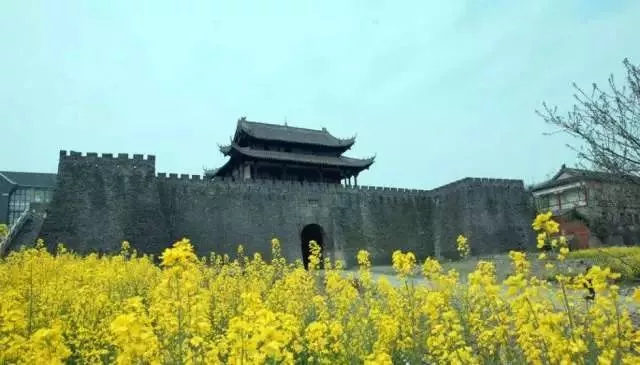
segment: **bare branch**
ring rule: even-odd
[[[594,169],[610,172],[622,176],[628,175],[637,183],[636,177],[640,176],[640,68],[625,59],[623,64],[626,71],[625,86],[619,87],[612,74],[608,79],[608,91],[602,90],[597,84],[593,83],[590,92],[585,91],[573,82],[575,104],[564,116],[559,114],[557,107],[551,107],[546,103],[542,103],[543,111],[535,111],[546,122],[557,127],[563,132],[575,138],[581,142],[580,148],[570,147],[577,152],[579,159],[590,163]],[[557,134],[557,130],[546,135]]]

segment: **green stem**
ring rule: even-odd
[[[405,278],[404,280],[406,289],[408,294],[409,306],[409,314],[411,322],[410,325],[410,332],[412,340],[412,345],[415,350],[415,336],[414,325],[415,321],[413,297],[413,294],[409,287],[408,282],[409,281]]]
[[[620,352],[622,340],[622,333],[620,321],[620,316],[619,307],[617,299],[614,299],[616,315],[617,333],[617,345],[615,359],[617,364],[618,363],[620,362],[619,356],[620,358]]]
[[[571,330],[571,336],[574,341],[575,341],[575,322],[572,311],[571,310],[569,304],[565,286],[564,282],[561,282],[561,287],[565,306],[569,319]],[[585,361],[583,357],[580,361],[581,365],[585,363]]]
[[[33,286],[33,263],[30,263],[29,289],[28,296],[29,296],[28,323],[28,336],[30,337],[32,333],[33,329],[33,291],[34,293]]]
[[[568,315],[571,328],[572,337],[573,337],[575,328],[575,323],[573,317],[572,312],[569,306],[568,300],[564,283],[562,281],[561,283],[561,287],[565,306]]]
[[[537,316],[530,300],[528,296],[525,295],[526,302],[528,303],[532,314],[534,319],[534,323],[537,329],[541,328],[540,327],[540,326]],[[547,355],[548,356],[544,356],[547,364],[550,364],[550,360],[548,357],[549,352],[547,343],[546,342],[543,337],[542,342],[543,346],[545,351],[544,351],[543,355]]]

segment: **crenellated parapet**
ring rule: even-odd
[[[400,201],[412,199],[432,199],[463,191],[470,191],[477,189],[498,188],[508,190],[524,190],[523,180],[509,179],[481,178],[464,178],[431,190],[362,185],[358,186],[329,183],[250,179],[234,179],[230,177],[221,177],[211,180],[202,175],[196,175],[172,173],[155,173],[155,155],[130,154],[122,153],[117,154],[105,153],[100,154],[92,152],[84,153],[60,150],[59,172],[69,168],[94,169],[101,169],[117,174],[119,170],[124,174],[135,172],[143,173],[147,176],[155,178],[159,183],[199,186],[206,186],[215,191],[233,191],[237,193],[251,192],[256,193],[281,194],[292,193],[300,195],[325,193],[330,194],[346,194],[372,198],[379,197],[383,200]]]
[[[524,183],[522,180],[512,179],[484,178],[475,178],[467,177],[436,188],[431,190],[430,193],[435,196],[438,195],[446,195],[449,193],[456,192],[462,190],[467,190],[471,188],[491,188],[498,187],[508,189],[524,189]]]
[[[155,155],[150,155],[136,154],[130,155],[127,153],[120,153],[116,154],[108,153],[101,153],[101,154],[93,152],[81,153],[81,152],[61,150],[60,153],[60,161],[100,161],[131,162],[138,162],[145,161],[154,165],[155,165]]]
[[[202,182],[207,181],[200,175],[181,174],[173,173],[157,173],[157,177],[159,180],[163,180],[189,182]]]
[[[150,155],[136,154],[130,155],[126,153],[117,153],[119,154],[105,153],[100,154],[93,152],[88,152],[84,154],[80,152],[61,150],[59,157],[59,173],[64,172],[66,168],[105,168],[111,170],[120,170],[122,173],[136,171],[149,175],[155,175],[155,155]]]
[[[431,190],[376,186],[352,186],[337,184],[309,182],[285,181],[281,180],[237,179],[222,177],[210,180],[200,175],[194,175],[170,173],[157,173],[158,182],[184,184],[189,185],[208,186],[213,190],[233,191],[237,193],[246,193],[251,192],[280,194],[287,193],[303,195],[323,193],[330,194],[341,194],[358,195],[364,197],[373,197],[390,198],[394,201],[398,200],[419,199],[429,199],[475,189],[485,190],[489,188],[498,188],[508,190],[524,190],[523,180],[486,178],[465,178]]]
[[[187,185],[201,186],[204,184],[213,190],[233,191],[237,193],[254,192],[258,192],[270,194],[279,194],[288,193],[301,195],[314,194],[338,194],[359,195],[364,197],[371,196],[377,196],[390,197],[400,199],[429,198],[429,190],[394,188],[396,187],[364,186],[349,186],[338,184],[311,182],[301,182],[293,181],[250,179],[242,180],[223,177],[212,180],[207,179],[199,175],[193,175],[169,173],[157,173],[157,179],[159,183],[169,183]]]

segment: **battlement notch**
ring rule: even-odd
[[[88,152],[84,154],[80,152],[74,151],[60,150],[59,155],[59,173],[64,173],[68,167],[82,167],[104,169],[112,171],[115,169],[120,169],[124,172],[135,170],[151,175],[155,175],[155,156],[149,155],[145,158],[143,154],[138,154],[131,158],[125,153],[119,153],[115,156],[111,153],[104,153],[100,154],[96,152]]]

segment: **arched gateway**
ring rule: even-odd
[[[320,246],[323,258],[326,254],[325,252],[324,237],[324,231],[320,225],[316,224],[309,224],[304,227],[301,232],[301,250],[304,266],[306,270],[308,268],[310,251],[310,242],[314,241]],[[323,261],[320,262],[320,267],[323,267]]]

